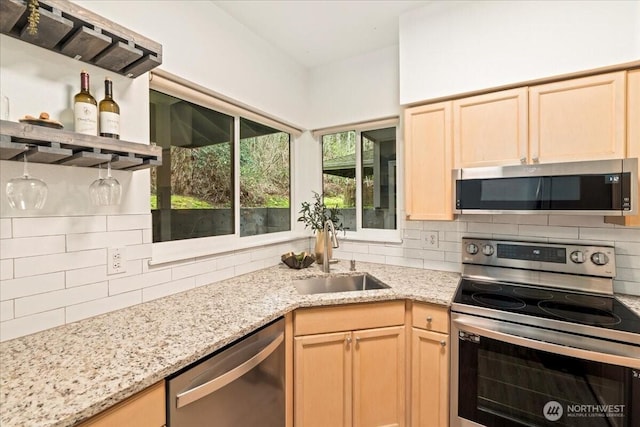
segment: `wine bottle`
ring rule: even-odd
[[[100,101],[99,106],[100,132],[100,136],[119,139],[120,133],[120,110],[118,104],[113,99],[113,92],[112,81],[107,77],[105,80],[105,97]]]
[[[85,134],[97,136],[98,131],[98,127],[97,104],[96,99],[89,93],[89,75],[84,69],[81,73],[81,91],[74,96],[74,118],[75,132]]]

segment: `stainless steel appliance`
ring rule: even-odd
[[[167,379],[167,418],[169,427],[232,427],[249,426],[282,427],[285,422],[285,375],[284,320],[280,319],[207,358],[200,361]]]
[[[462,276],[451,307],[451,426],[606,426],[629,427],[640,426],[640,317],[613,296],[613,278],[616,272],[614,247],[462,238]]]
[[[454,178],[456,183],[455,212],[464,214],[507,213],[532,214],[571,214],[616,216],[633,215],[637,213],[638,177],[638,159],[627,159],[492,167],[470,168],[454,170]]]

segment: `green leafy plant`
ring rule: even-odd
[[[323,231],[326,220],[331,220],[334,224],[336,230],[343,230],[343,225],[338,217],[339,211],[338,207],[329,208],[322,202],[322,198],[320,194],[313,191],[315,202],[312,204],[306,201],[301,204],[302,208],[299,212],[300,216],[296,221],[305,223],[305,228],[311,228],[314,232],[317,230]]]

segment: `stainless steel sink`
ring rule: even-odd
[[[294,284],[299,294],[311,294],[337,292],[359,291],[379,289],[387,289],[389,286],[369,274],[365,273],[366,274],[338,276],[316,277],[306,279],[296,280]]]

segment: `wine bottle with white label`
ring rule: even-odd
[[[81,91],[74,96],[74,124],[75,132],[95,136],[98,134],[98,126],[97,103],[95,98],[90,94],[89,87],[89,75],[84,69],[81,73]]]
[[[99,106],[100,130],[100,136],[119,139],[120,135],[120,110],[118,104],[113,99],[113,92],[112,81],[107,77],[105,80],[105,97],[100,101]]]

